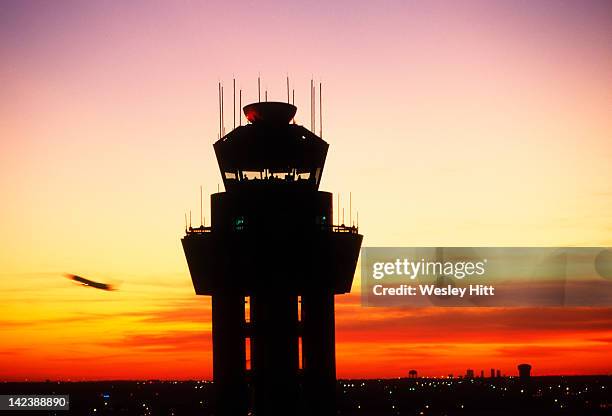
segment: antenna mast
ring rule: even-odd
[[[341,224],[340,219],[340,194],[338,191],[338,201],[337,212],[338,220],[337,224],[339,225]]]
[[[203,190],[201,185],[200,188],[200,199],[201,217],[201,227],[205,226],[204,225],[203,214]]]
[[[235,130],[236,124],[236,119],[235,121],[236,111],[236,107],[235,109],[236,101],[236,97],[235,93],[236,85],[235,78],[233,78],[233,127]]]
[[[322,84],[320,81],[319,85],[319,89],[320,109],[320,135],[319,135],[322,139]]]
[[[349,222],[351,226],[353,226],[352,219],[352,192],[349,192]]]
[[[223,137],[222,136],[222,116],[221,114],[222,112],[221,107],[222,109],[221,92],[221,82],[219,82],[218,85],[218,91],[219,111],[219,138]]]
[[[313,127],[312,131],[315,135],[316,133],[316,86],[313,80],[312,92],[313,94],[312,98],[313,102]]]
[[[311,79],[310,86],[310,90],[311,118],[311,131],[315,132],[314,131],[314,114],[313,116],[314,108],[313,89],[313,79]]]
[[[295,89],[292,89],[292,104],[295,105]],[[295,118],[294,116],[292,120],[293,124],[295,124]]]

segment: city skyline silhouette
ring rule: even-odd
[[[609,74],[612,6],[607,2],[517,4],[510,0],[439,3],[390,1],[385,8],[369,1],[288,5],[282,2],[162,5],[137,0],[129,4],[4,2],[0,5],[0,72],[4,87],[0,102],[0,191],[5,201],[0,207],[1,381],[166,380],[209,380],[213,379],[212,302],[205,296],[196,297],[179,238],[190,210],[194,229],[200,226],[200,185],[205,199],[225,189],[212,146],[218,139],[218,82],[225,87],[225,132],[246,119],[231,96],[233,77],[244,105],[258,101],[257,76],[262,100],[287,102],[286,76],[295,92],[296,124],[310,128],[308,84],[323,82],[323,113],[317,106],[315,135],[323,114],[323,137],[331,146],[319,189],[342,197],[333,215],[358,211],[364,246],[431,247],[495,246],[506,247],[612,246],[611,232]],[[423,378],[500,369],[502,374],[517,375],[516,364],[531,363],[537,376],[610,374],[611,370],[612,316],[606,307],[418,309],[362,308],[359,270],[350,293],[335,300],[336,368],[338,379],[404,378],[412,368]],[[62,276],[71,273],[99,286],[82,287]],[[201,216],[208,227],[212,216],[207,203]]]

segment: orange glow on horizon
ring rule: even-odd
[[[217,82],[225,80],[225,128],[232,119],[231,78],[234,73],[245,104],[257,101],[257,74],[262,73],[262,87],[272,100],[285,101],[287,72],[296,95],[296,123],[308,126],[310,78],[323,82],[325,139],[330,145],[320,189],[342,194],[341,207],[348,211],[350,191],[366,246],[612,246],[612,127],[610,86],[612,82],[612,7],[606,2],[524,3],[510,1],[428,2],[325,2],[314,8],[309,3],[261,2],[256,8],[233,2],[225,4],[191,3],[164,5],[140,1],[69,3],[9,2],[0,3],[0,195],[4,196],[0,209],[0,380],[91,379],[207,379],[212,377],[210,299],[195,296],[180,243],[186,214],[199,218],[201,184],[206,197],[222,185],[212,146],[218,135]],[[360,307],[358,275],[351,294],[337,298],[337,364],[339,377],[398,377],[415,367],[422,376],[462,375],[467,367],[515,374],[518,362],[531,362],[534,374],[612,374],[612,308],[514,309],[388,309]],[[66,272],[112,284],[117,290],[109,292],[76,285],[62,277]],[[209,224],[210,211],[205,199],[203,215]]]

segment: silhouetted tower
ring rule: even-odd
[[[412,379],[416,379],[418,374],[417,371],[418,370],[412,369],[409,371],[408,377]]]
[[[252,406],[256,416],[305,414],[334,415],[336,381],[334,295],[350,292],[362,239],[355,226],[333,225],[332,194],[318,190],[329,144],[305,128],[291,122],[297,110],[292,104],[274,102],[262,102],[244,106],[244,112],[250,123],[236,128],[215,143],[214,148],[226,191],[211,195],[211,227],[188,228],[182,241],[196,294],[212,296],[213,354],[213,374],[216,391],[216,414],[234,416],[247,414],[250,385],[252,389]],[[245,302],[250,308],[245,317]]]
[[[526,380],[530,379],[532,366],[529,364],[519,364],[518,367],[519,375],[520,379]]]

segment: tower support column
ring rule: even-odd
[[[244,296],[236,293],[217,293],[212,299],[213,351],[213,374],[215,393],[215,414],[223,416],[239,416],[246,415],[248,411],[248,402],[246,378],[246,365],[244,329],[245,325],[244,318],[245,314],[244,301]]]
[[[253,376],[254,400],[255,415],[291,415],[296,414],[296,409],[298,389],[297,375],[299,363],[297,295],[270,292],[251,296],[251,317],[252,333],[251,346],[252,368],[255,369]]]
[[[304,383],[304,392],[305,414],[328,416],[336,414],[336,379],[334,293],[322,291],[307,293],[302,296],[301,312],[303,333],[302,338],[302,348]]]

